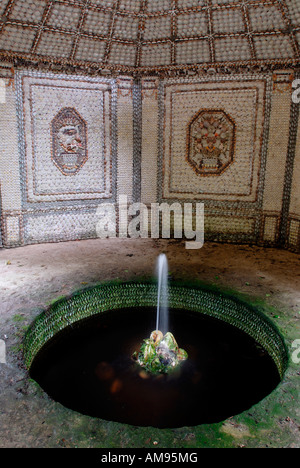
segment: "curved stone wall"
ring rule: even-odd
[[[300,252],[300,191],[298,181],[300,155],[299,104],[293,102],[293,83],[299,76],[292,70],[272,70],[221,72],[184,74],[180,76],[151,76],[135,79],[129,76],[100,77],[36,71],[24,69],[13,72],[0,67],[0,84],[5,86],[0,115],[0,136],[3,143],[0,162],[1,210],[1,239],[4,248],[40,243],[96,238],[98,223],[111,223],[120,218],[120,197],[126,197],[128,208],[139,201],[149,210],[153,204],[176,205],[182,211],[171,218],[171,238],[174,219],[180,222],[185,204],[203,203],[205,208],[205,240],[286,248],[296,252]],[[116,235],[130,236],[129,229],[115,222]],[[107,207],[115,209],[115,217]],[[133,212],[128,213],[128,225]]]

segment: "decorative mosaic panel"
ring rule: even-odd
[[[8,247],[12,247],[20,245],[21,241],[22,220],[22,216],[19,214],[6,214],[3,218],[3,241],[4,245]]]
[[[33,213],[29,212],[25,212],[23,216],[23,232],[25,244],[34,244],[48,242],[55,242],[72,241],[80,239],[96,238],[96,227],[99,220],[99,216],[97,216],[97,206],[82,206],[79,208],[75,207],[60,209],[54,209],[42,210],[38,209]]]
[[[264,218],[264,222],[263,226],[264,226],[263,234],[263,238],[264,242],[270,243],[273,244],[277,241],[279,225],[280,220],[278,215],[266,215]]]
[[[272,89],[272,74],[256,74],[245,74],[232,76],[216,75],[193,78],[172,78],[161,81],[159,85],[158,101],[159,111],[159,127],[158,136],[154,133],[152,145],[157,141],[158,149],[158,167],[157,180],[152,175],[149,180],[157,182],[157,195],[153,192],[159,202],[205,202],[205,235],[207,240],[238,242],[257,242],[262,232],[262,211],[270,118]]]
[[[134,172],[133,166],[135,148],[133,133],[134,118],[133,113],[133,80],[130,78],[117,78],[117,84],[118,102],[117,107],[118,149],[118,154],[120,154],[120,158],[118,160],[118,195],[126,195],[128,198],[128,202],[132,201]]]
[[[19,213],[21,209],[20,176],[19,156],[18,145],[18,128],[16,108],[16,98],[13,86],[10,86],[11,80],[5,77],[5,103],[0,104],[0,139],[1,143],[0,158],[0,175],[1,193],[2,211],[10,213],[15,210]]]
[[[4,213],[8,221],[4,242],[6,247],[17,245],[91,238],[96,238],[97,215],[99,204],[116,201],[118,172],[117,167],[117,88],[115,80],[93,78],[85,76],[45,73],[30,71],[19,71],[16,75],[14,92],[16,99],[14,114],[18,116],[19,148],[13,152],[19,156],[18,169],[18,180],[13,180],[14,190],[20,190],[20,205],[13,204],[10,211],[5,198]],[[10,178],[4,185],[9,194]],[[19,217],[19,234],[15,231]]]
[[[266,89],[268,78],[244,76],[237,78],[218,77],[210,80],[165,80],[163,88],[163,112],[161,124],[163,128],[164,150],[162,157],[162,178],[161,199],[177,199],[212,200],[238,202],[258,202],[259,198],[260,171],[262,165],[266,102],[267,93]]]
[[[290,219],[289,222],[288,231],[287,246],[293,250],[298,250],[299,252],[300,244],[300,220],[296,219]]]
[[[229,236],[234,235],[241,235],[241,233],[253,233],[255,228],[255,220],[254,218],[238,216],[224,216],[212,214],[207,213],[205,220],[205,228],[207,233],[211,232],[214,233],[220,233],[221,236],[225,234]]]
[[[111,88],[108,82],[84,78],[76,79],[51,75],[37,76],[24,73],[20,75],[18,83],[24,99],[23,103],[22,116],[24,139],[23,146],[24,170],[26,174],[24,178],[24,187],[25,195],[27,203],[104,199],[112,197],[112,166],[111,145],[112,136],[111,125]]]
[[[88,159],[87,142],[87,127],[86,123],[77,112],[74,108],[63,108],[54,118],[51,123],[52,147],[52,159],[54,163],[64,175],[73,175],[79,172],[79,171]]]
[[[145,78],[142,81],[142,136],[141,163],[141,199],[142,203],[150,204],[157,201],[157,170],[152,169],[157,167],[158,155],[158,137],[159,119],[158,96],[158,79]]]
[[[216,175],[220,174],[233,162],[235,145],[235,123],[231,117],[221,110],[201,110],[192,120],[188,127],[187,155],[187,159],[197,174],[204,175]]]

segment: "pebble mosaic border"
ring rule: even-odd
[[[298,134],[298,125],[300,114],[299,104],[293,103],[292,101],[291,109],[290,128],[288,149],[285,172],[284,190],[282,204],[282,209],[280,226],[279,231],[279,245],[283,247],[288,247],[288,221],[290,209],[291,192],[292,190],[293,174],[296,146]],[[300,76],[300,72],[296,72],[294,79],[299,80]],[[300,246],[298,243],[298,247],[300,251]]]
[[[133,84],[133,190],[132,199],[134,203],[139,203],[141,200],[141,172],[142,135],[142,88],[140,80],[135,80]]]

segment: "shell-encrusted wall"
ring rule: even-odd
[[[292,100],[292,83],[295,77],[292,71],[278,71],[271,73],[222,75],[218,74],[160,80],[155,88],[155,80],[144,79],[143,107],[146,123],[144,136],[147,142],[142,152],[142,168],[154,161],[158,150],[158,172],[142,172],[142,199],[146,204],[157,198],[159,202],[178,203],[204,201],[205,208],[206,239],[236,242],[252,242],[264,245],[281,245],[296,251],[300,249],[299,238],[299,213],[300,207],[296,173],[299,169],[299,140],[297,107]],[[159,123],[152,117],[158,108]],[[232,157],[229,151],[234,146]]]
[[[121,195],[126,195],[129,204],[140,201],[150,207],[152,203],[205,203],[206,239],[222,241],[286,247],[294,251],[300,251],[300,134],[298,105],[292,102],[292,82],[298,76],[291,70],[223,74],[217,73],[178,77],[145,77],[141,79],[128,76],[108,78],[34,71],[23,69],[10,76],[3,68],[2,81],[5,85],[5,100],[0,105],[0,136],[2,142],[0,164],[1,200],[1,239],[5,247],[97,237],[98,206],[117,203]]]
[[[24,70],[12,74],[9,70],[3,68],[1,82],[5,88],[5,100],[0,104],[1,140],[6,143],[1,146],[0,168],[1,194],[1,241],[6,248],[35,243],[61,241],[96,237],[96,228],[99,221],[98,207],[103,205],[115,203],[120,195],[126,195],[132,202],[134,141],[133,134],[133,80],[129,78],[110,79],[48,73]],[[118,159],[119,152],[123,156]]]

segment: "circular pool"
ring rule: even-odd
[[[136,283],[104,284],[78,292],[71,297],[58,301],[37,317],[25,337],[24,356],[30,375],[52,399],[75,411],[94,417],[138,426],[179,427],[218,422],[249,409],[273,391],[281,381],[287,365],[287,355],[284,341],[274,325],[259,311],[248,304],[228,295],[205,288],[170,285],[169,291],[170,317],[170,330],[175,336],[179,346],[187,351],[188,357],[175,372],[165,375],[150,375],[132,359],[132,354],[155,327],[157,289],[154,283],[141,282]]]

